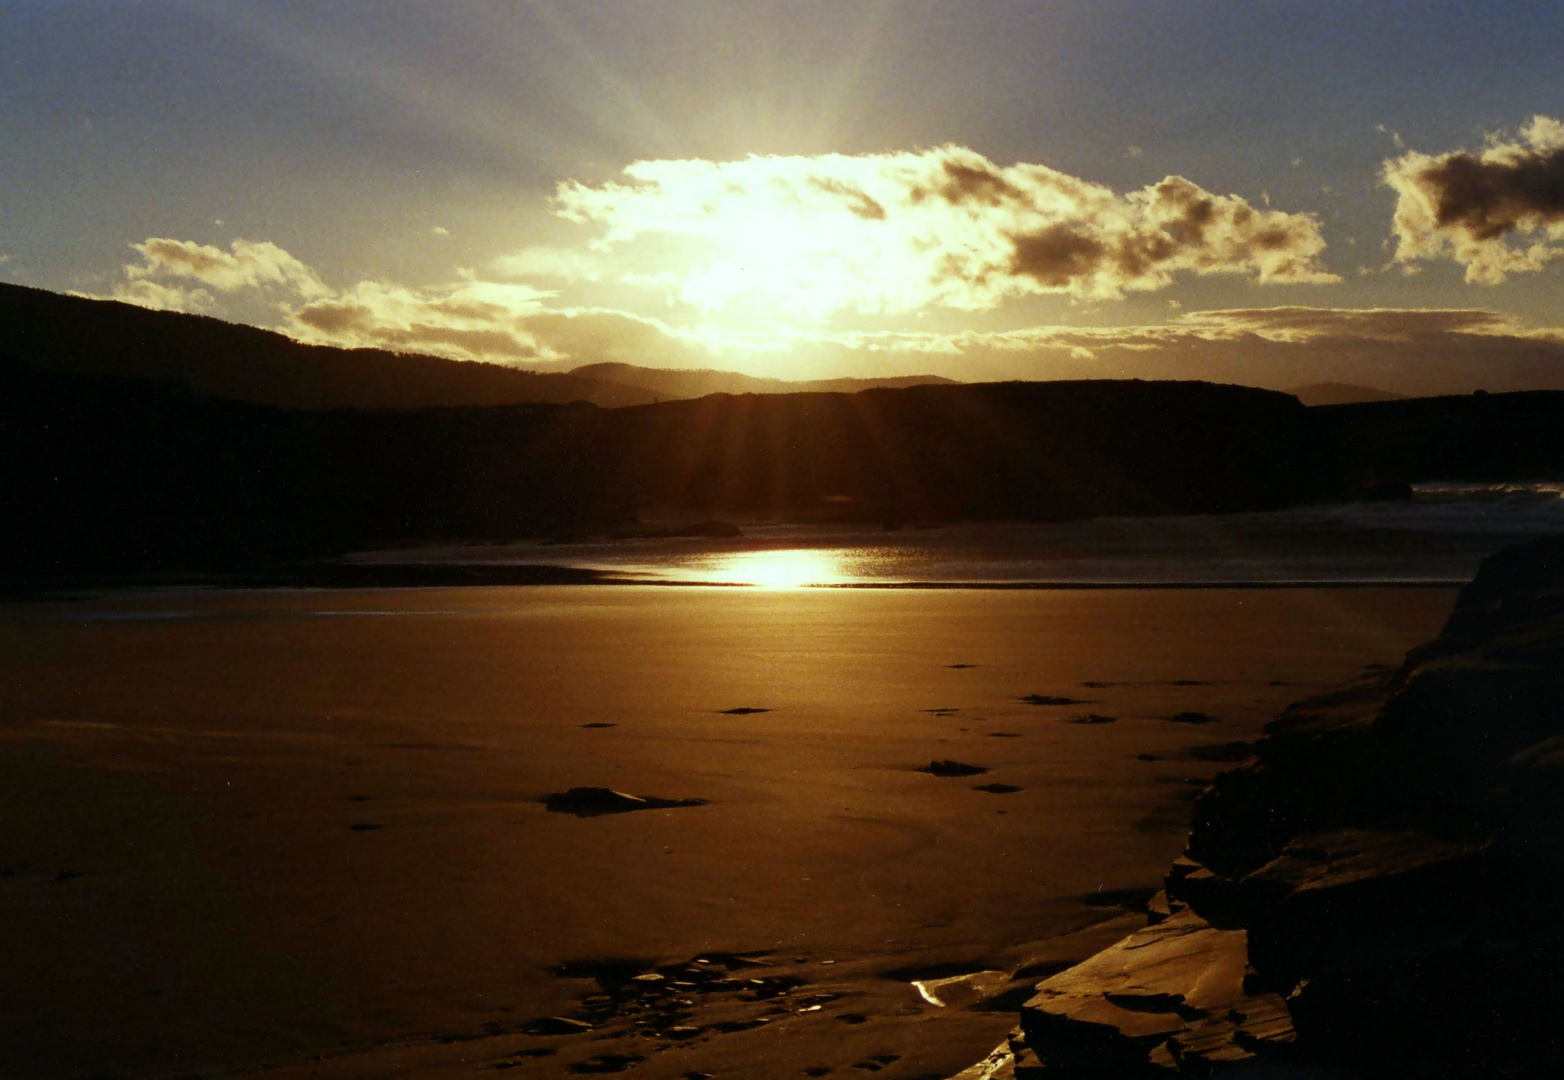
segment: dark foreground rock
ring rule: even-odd
[[[549,794],[543,801],[547,810],[572,814],[578,817],[588,817],[644,810],[690,807],[705,805],[706,799],[667,799],[650,796],[637,796],[602,787],[574,787],[565,792]]]
[[[962,777],[986,774],[989,770],[984,767],[947,759],[933,760],[919,771],[926,772],[939,777]]]
[[[1548,1077],[1564,1071],[1564,1028],[1557,1021],[1556,989],[1564,979],[1564,926],[1558,918],[1557,884],[1564,876],[1564,549],[1563,537],[1508,550],[1486,560],[1438,639],[1411,652],[1403,666],[1290,708],[1269,726],[1252,759],[1218,777],[1197,802],[1187,853],[1169,869],[1165,893],[1152,899],[1148,928],[1038,986],[1011,1041],[963,1077],[1281,1076],[1286,1077]]]

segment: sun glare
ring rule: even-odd
[[[831,552],[806,549],[744,552],[722,557],[704,577],[715,582],[732,585],[746,585],[768,589],[790,589],[843,583],[849,579],[839,559]]]

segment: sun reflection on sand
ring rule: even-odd
[[[765,550],[733,553],[715,558],[708,567],[702,567],[701,578],[715,583],[733,585],[747,585],[770,589],[786,589],[839,584],[852,580],[839,553],[815,549]]]

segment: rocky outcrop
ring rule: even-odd
[[[1269,726],[1252,759],[1217,778],[1197,802],[1187,854],[1168,871],[1165,895],[1152,900],[1149,927],[1042,984],[1023,1008],[1019,1032],[973,1076],[1121,1077],[1164,1076],[1556,1076],[1564,1051],[1552,990],[1564,975],[1564,926],[1558,918],[1555,884],[1564,868],[1564,548],[1563,537],[1508,550],[1486,560],[1438,639],[1412,651],[1402,667],[1290,708]]]

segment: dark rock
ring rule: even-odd
[[[1219,718],[1202,712],[1194,711],[1183,711],[1168,717],[1169,722],[1189,724],[1204,724],[1218,722]]]
[[[645,1060],[644,1055],[607,1053],[595,1055],[587,1060],[568,1066],[568,1071],[578,1074],[603,1074],[621,1072]]]
[[[1387,956],[1400,956],[1426,948],[1443,949],[1452,940],[1482,931],[1483,910],[1504,874],[1488,845],[1442,841],[1414,832],[1391,833],[1345,830],[1293,840],[1278,858],[1242,880],[1253,966],[1270,981],[1290,988],[1303,978],[1351,967],[1370,965]]]
[[[1225,743],[1200,745],[1188,748],[1186,752],[1189,757],[1195,760],[1211,762],[1232,763],[1242,762],[1253,756],[1255,748],[1253,743],[1237,741]]]
[[[1238,880],[1216,873],[1203,865],[1192,869],[1182,868],[1179,874],[1170,873],[1165,879],[1165,891],[1169,900],[1188,906],[1204,919],[1219,927],[1232,928],[1244,926],[1250,900]]]
[[[929,765],[918,770],[940,777],[961,777],[985,774],[989,771],[986,767],[977,766],[953,760],[932,760]]]
[[[1007,794],[1014,793],[1024,790],[1020,787],[1002,783],[995,782],[981,785],[976,785],[973,790],[981,791],[992,794]]]
[[[1146,902],[1145,906],[1149,925],[1154,925],[1164,921],[1173,915],[1187,909],[1187,905],[1179,901],[1170,899],[1165,889],[1157,892]]]
[[[1043,695],[1034,693],[1020,698],[1018,700],[1029,705],[1040,706],[1062,706],[1080,704],[1081,700],[1068,697]]]
[[[1083,725],[1096,725],[1109,724],[1117,722],[1117,717],[1102,715],[1093,713],[1071,718],[1068,722],[1072,724]]]
[[[601,787],[574,787],[565,792],[550,794],[542,801],[549,811],[573,814],[578,817],[589,817],[643,810],[701,806],[707,803],[702,799],[666,799],[649,796],[636,796]]]
[[[751,715],[771,712],[770,708],[754,707],[736,707],[727,709],[720,711],[725,715]]]
[[[593,1030],[592,1024],[566,1017],[550,1016],[531,1021],[521,1026],[520,1032],[536,1036],[560,1036],[585,1033]]]

